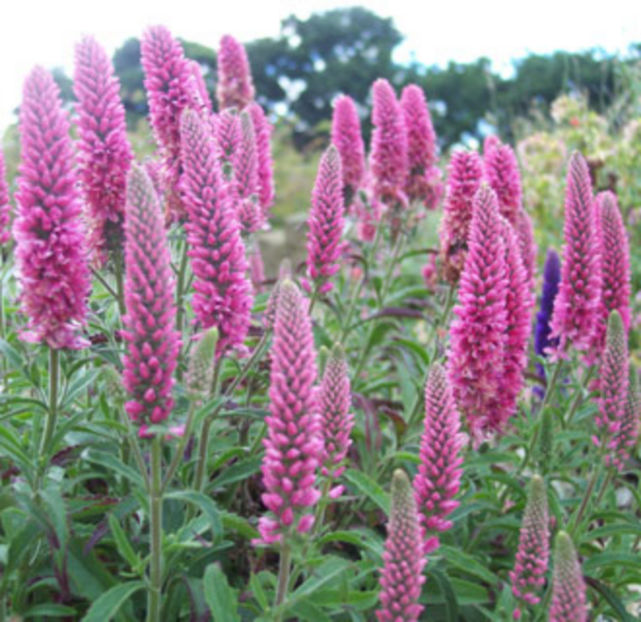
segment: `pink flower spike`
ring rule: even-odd
[[[252,121],[255,135],[258,164],[258,191],[259,201],[263,214],[263,220],[268,220],[270,209],[274,200],[274,191],[273,168],[271,149],[271,141],[272,127],[263,110],[258,103],[252,102],[248,108]]]
[[[439,541],[433,532],[442,532],[451,528],[452,524],[446,517],[460,504],[454,498],[459,490],[462,471],[460,467],[463,460],[460,454],[464,439],[460,431],[460,416],[456,407],[444,368],[436,363],[430,370],[425,388],[425,410],[424,429],[420,446],[420,463],[413,483],[414,493],[419,514],[426,554],[432,551],[439,546]]]
[[[547,496],[543,479],[535,474],[532,478],[519,536],[519,544],[514,569],[509,573],[513,594],[519,600],[519,605],[514,613],[515,620],[519,618],[521,608],[528,608],[540,602],[540,596],[545,580],[545,575],[548,569],[549,549],[549,525]]]
[[[431,118],[423,90],[415,84],[410,84],[404,88],[401,97],[401,103],[407,134],[408,156],[408,175],[405,186],[405,191],[410,201],[420,201],[429,209],[436,209],[436,204],[442,193],[442,186],[440,172],[435,166],[437,159],[436,135],[433,128]]]
[[[332,283],[327,281],[339,270],[338,260],[341,252],[340,244],[344,226],[343,215],[344,210],[341,167],[340,157],[338,151],[334,145],[330,145],[323,155],[321,159],[315,184],[312,194],[312,202],[308,222],[309,231],[307,248],[308,252],[307,263],[309,279],[316,283],[316,287],[328,292],[332,287]]]
[[[249,64],[244,46],[230,35],[225,35],[221,38],[218,53],[218,74],[217,95],[220,111],[233,106],[242,111],[254,98],[254,91]]]
[[[170,264],[170,254],[160,205],[150,180],[143,168],[134,164],[128,176],[125,228],[125,300],[127,313],[123,319],[125,328],[122,333],[127,345],[127,351],[124,357],[123,383],[131,398],[125,405],[125,410],[133,421],[142,425],[150,425],[160,423],[168,417],[173,406],[172,389],[174,371],[180,346],[180,336],[174,327],[175,309],[173,275]]]
[[[286,280],[280,285],[271,354],[270,399],[270,415],[265,419],[268,430],[264,444],[266,449],[262,465],[263,483],[266,491],[261,497],[270,514],[261,518],[258,527],[263,544],[271,544],[289,536],[294,528],[304,531],[310,528],[314,517],[310,509],[318,500],[320,493],[315,487],[315,473],[322,456],[323,446],[315,407],[314,384],[316,380],[316,366],[310,318],[307,313],[308,302],[290,280]]]
[[[508,317],[506,307],[508,281],[505,260],[505,246],[501,232],[502,227],[495,192],[484,184],[477,193],[474,200],[474,210],[470,230],[467,255],[459,286],[458,303],[454,310],[455,317],[450,328],[450,345],[448,374],[458,408],[467,421],[471,432],[475,436],[496,426],[497,422],[492,416],[497,407],[501,387]]]
[[[237,204],[237,212],[240,224],[245,232],[252,233],[260,229],[263,223],[263,213],[259,204],[258,189],[258,167],[256,141],[253,124],[248,111],[243,111],[240,116],[241,136],[239,147],[236,151],[233,168],[235,197]]]
[[[500,385],[500,408],[496,410],[495,417],[491,415],[492,427],[498,430],[502,429],[507,421],[516,412],[517,398],[523,386],[523,374],[527,366],[528,358],[528,347],[531,329],[534,299],[523,263],[515,231],[506,219],[502,218],[502,235],[505,248],[505,261],[507,281],[506,306],[506,315],[507,323],[502,378]]]
[[[126,132],[125,110],[119,95],[120,84],[115,74],[110,60],[103,48],[92,37],[85,37],[76,47],[75,54],[74,93],[77,99],[78,129],[79,175],[86,206],[86,214],[89,225],[89,245],[93,255],[93,260],[99,268],[104,264],[110,253],[121,251],[124,237],[123,229],[126,194],[126,180],[133,156]]]
[[[341,159],[342,166],[343,196],[346,207],[350,206],[363,181],[365,174],[365,149],[361,129],[361,124],[354,100],[346,95],[342,95],[335,100],[332,120],[331,141],[338,151]]]
[[[416,622],[423,608],[418,602],[421,594],[421,587],[425,580],[422,573],[425,563],[417,510],[411,485],[405,472],[397,468],[394,473],[392,481],[390,516],[387,527],[387,536],[383,558],[384,566],[381,573],[380,582],[381,590],[379,594],[381,606],[376,612],[377,620],[381,622]]]
[[[467,254],[469,231],[472,218],[474,197],[480,186],[482,175],[482,163],[477,153],[468,151],[455,151],[452,155],[448,168],[447,186],[443,211],[444,211],[439,233],[440,238],[441,260],[444,267],[445,278],[451,283],[457,283],[464,265]]]
[[[521,208],[522,196],[521,182],[517,159],[510,145],[502,145],[497,139],[485,150],[484,159],[485,178],[497,195],[500,213],[509,221],[512,226],[517,226],[518,213]]]
[[[318,400],[321,428],[324,440],[324,452],[322,474],[332,480],[338,478],[346,468],[342,465],[351,444],[350,436],[354,423],[354,416],[349,412],[351,404],[351,393],[347,365],[343,349],[339,344],[335,344],[327,361],[320,388]]]
[[[89,344],[77,335],[78,329],[85,324],[90,283],[85,236],[80,220],[81,204],[77,189],[77,178],[73,166],[74,156],[67,117],[62,109],[58,88],[50,74],[39,66],[30,72],[24,84],[19,126],[21,145],[21,161],[19,167],[18,190],[16,194],[17,216],[13,224],[13,235],[16,241],[15,256],[21,290],[20,298],[21,309],[29,318],[27,329],[20,335],[23,340],[34,342],[44,342],[54,349],[65,348],[78,349]]]
[[[215,145],[208,122],[193,110],[185,110],[181,119],[181,156],[183,163],[183,173],[180,184],[188,217],[186,226],[192,269],[195,277],[192,304],[198,325],[203,329],[216,326],[219,332],[216,354],[220,356],[229,349],[241,346],[248,332],[252,303],[251,286],[246,277],[248,267],[237,218],[223,182]]]
[[[249,270],[251,283],[255,294],[259,294],[265,292],[265,279],[266,281],[263,258],[260,247],[257,241],[255,239],[254,242],[251,246],[248,253]]]
[[[568,168],[565,205],[564,244],[563,250],[561,284],[555,302],[551,325],[551,338],[560,337],[559,354],[563,352],[569,342],[580,351],[589,348],[598,320],[598,312],[601,293],[601,269],[599,239],[596,223],[594,204],[588,167],[582,155],[575,151],[571,157]]]
[[[193,84],[193,88],[198,98],[199,108],[204,112],[211,114],[213,113],[213,107],[202,72],[201,68],[198,62],[194,60],[187,60]]]
[[[9,192],[6,175],[6,170],[4,154],[0,148],[0,245],[4,245],[8,242],[11,236],[10,227],[10,223],[11,213],[9,199]]]
[[[370,156],[370,166],[372,177],[374,196],[390,208],[406,207],[407,199],[404,190],[408,169],[407,136],[402,110],[392,87],[386,79],[379,79],[374,82],[372,89],[373,106],[372,113],[372,121],[374,128],[372,134]]]
[[[625,466],[626,462],[630,459],[630,455],[637,443],[641,426],[641,394],[640,394],[638,377],[634,366],[630,363],[629,370],[629,377],[627,397],[619,429],[612,441],[612,444],[617,454],[611,458],[612,463],[621,471]]]
[[[549,612],[549,622],[587,622],[588,616],[586,597],[586,588],[577,554],[571,539],[567,533],[560,531],[556,537],[552,595]]]
[[[233,177],[233,168],[242,139],[240,119],[236,109],[234,108],[225,110],[218,115],[215,125],[215,132],[217,148],[217,155],[222,167],[222,171],[225,180],[231,180]]]
[[[144,33],[141,43],[141,61],[145,76],[144,82],[149,104],[149,119],[162,159],[162,179],[165,192],[167,215],[169,220],[181,219],[184,215],[184,209],[181,203],[177,188],[181,172],[180,153],[180,117],[182,110],[188,107],[200,109],[202,104],[189,62],[184,56],[182,47],[165,26],[153,26]]]
[[[599,307],[598,320],[595,325],[595,331],[593,341],[593,349],[600,354],[605,346],[606,330],[609,313],[614,310],[618,310],[627,333],[630,325],[630,267],[629,244],[622,218],[618,206],[616,197],[610,190],[598,194],[596,198],[596,213],[599,232],[601,253],[602,287]]]

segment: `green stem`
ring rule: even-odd
[[[584,514],[587,508],[595,486],[602,471],[603,456],[600,456],[599,464],[593,471],[587,487],[580,504],[574,519],[571,522],[571,524],[568,530],[568,534],[572,536],[580,524]]]
[[[186,444],[191,434],[191,431],[195,406],[193,401],[190,405],[187,419],[182,437],[181,437],[172,459],[164,477],[161,489],[164,493],[166,489],[183,457]]]
[[[317,507],[313,531],[313,535],[320,533],[329,501],[328,497],[332,482],[328,475],[328,477],[323,484],[323,485],[319,502]]]
[[[184,313],[183,296],[184,280],[187,266],[188,258],[187,252],[189,247],[187,242],[185,239],[177,278],[176,295],[176,303],[177,307],[176,322],[176,328],[179,333],[182,333]]]
[[[595,506],[598,508],[600,505],[604,495],[615,476],[616,472],[615,468],[610,467],[607,472],[606,476],[603,481],[596,499]]]
[[[162,503],[161,460],[162,448],[160,435],[153,438],[151,454],[151,470],[150,477],[151,481],[150,500],[150,524],[151,536],[150,555],[149,586],[147,622],[160,622],[161,618],[162,564]]]
[[[51,449],[50,444],[56,427],[58,406],[58,387],[59,365],[59,354],[57,349],[49,347],[49,412],[45,422],[45,427],[41,441],[40,450],[41,458],[45,457]]]
[[[126,309],[124,295],[123,265],[122,253],[118,252],[114,257],[114,268],[116,284],[116,292],[118,305],[121,318],[126,314]]]
[[[308,308],[308,315],[312,316],[311,315],[316,302],[317,301],[319,297],[319,292],[317,284],[314,288],[311,299],[310,300]]]
[[[93,269],[91,271],[93,275],[111,295],[118,303],[120,307],[120,300],[118,292],[107,282],[97,270]]]
[[[580,389],[576,395],[568,414],[567,418],[565,422],[566,427],[570,424],[583,399],[583,393]],[[588,385],[591,379],[596,368],[597,367],[593,366],[588,369],[585,378],[583,382],[583,386],[589,391]]]
[[[283,543],[281,547],[279,566],[278,582],[275,603],[275,608],[281,605],[284,601],[287,594],[291,562],[291,553],[289,545],[287,543]],[[281,614],[276,614],[276,622],[280,622],[281,618]]]

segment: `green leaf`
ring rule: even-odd
[[[142,476],[136,471],[122,462],[118,457],[113,454],[93,449],[82,455],[89,461],[102,466],[121,475],[139,487],[144,487],[144,482]]]
[[[186,490],[188,491],[174,491],[165,494],[165,498],[181,500],[196,506],[207,516],[211,526],[213,538],[216,540],[222,537],[223,532],[223,528],[219,512],[217,507],[213,500],[201,492]]]
[[[389,497],[380,485],[363,472],[352,469],[348,469],[343,475],[343,477],[371,500],[388,515],[390,507]]]
[[[206,569],[203,582],[204,588],[205,599],[213,618],[214,622],[237,622],[241,619],[238,614],[238,600],[235,592],[230,586],[224,573],[218,564],[210,564]]]
[[[622,622],[638,622],[638,619],[628,613],[624,604],[619,598],[615,592],[605,584],[591,577],[585,577],[586,582],[589,587],[599,593],[608,603],[617,615],[616,619]]]
[[[263,459],[259,456],[255,456],[240,461],[227,468],[211,482],[211,486],[215,488],[246,479],[259,471]]]
[[[95,382],[96,378],[100,375],[101,371],[99,369],[95,369],[86,372],[74,379],[68,386],[67,390],[64,395],[62,401],[62,408],[64,408],[71,404],[76,397],[80,394],[90,385]]]
[[[498,585],[498,577],[473,557],[459,550],[449,546],[441,545],[438,552],[447,562],[450,565],[459,569],[466,573],[474,576],[491,585]]]
[[[141,564],[141,560],[136,554],[119,522],[118,518],[111,512],[108,516],[108,520],[110,528],[115,540],[117,548],[120,554],[129,564],[132,569],[136,570],[140,568]]]
[[[73,607],[57,604],[50,603],[48,604],[42,604],[36,605],[27,610],[23,615],[25,619],[34,618],[39,616],[62,617],[70,616],[74,617],[77,615],[77,611]]]
[[[222,512],[222,523],[225,531],[235,531],[245,538],[250,540],[259,537],[259,533],[248,521],[248,520],[231,512]]]
[[[249,585],[251,591],[262,610],[267,610],[269,607],[269,602],[266,594],[263,588],[260,580],[256,574],[252,573],[250,576]]]
[[[641,569],[641,557],[637,554],[621,552],[605,552],[592,556],[584,562],[583,567],[585,573],[588,574],[598,569],[607,568],[621,569],[619,568],[636,569]]]
[[[446,611],[446,615],[448,622],[457,622],[458,618],[458,605],[457,598],[449,578],[445,573],[437,569],[431,569],[428,574],[434,577],[438,585],[444,600]]]
[[[4,339],[0,339],[0,351],[7,359],[10,362],[12,367],[18,369],[23,370],[24,357],[12,346]]]
[[[83,622],[107,622],[114,617],[125,602],[136,592],[145,587],[144,581],[134,581],[127,583],[116,585],[100,596],[94,601],[83,620]]]

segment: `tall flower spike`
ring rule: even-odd
[[[561,283],[554,307],[551,325],[552,329],[552,336],[560,338],[559,349],[562,352],[570,341],[574,347],[580,350],[589,348],[598,318],[598,312],[601,290],[601,273],[599,243],[589,172],[586,162],[579,153],[575,152],[571,157],[568,168],[565,205],[564,240]]]
[[[516,411],[517,399],[523,385],[523,376],[528,360],[528,346],[531,329],[531,320],[533,304],[533,297],[522,260],[515,231],[508,221],[502,218],[502,235],[505,248],[505,261],[507,281],[506,305],[507,325],[500,396],[501,408],[496,411],[496,418],[490,415],[493,428],[502,429],[507,421]]]
[[[198,62],[194,60],[187,60],[194,88],[199,100],[200,108],[210,114],[212,113],[213,107],[202,72],[201,68]]]
[[[244,46],[230,35],[225,35],[221,38],[218,53],[218,73],[217,96],[220,110],[231,107],[235,107],[242,111],[254,98],[254,91],[249,64]]]
[[[435,209],[442,192],[442,185],[440,171],[435,165],[437,160],[436,147],[436,138],[426,100],[422,89],[413,83],[404,88],[401,97],[401,104],[407,133],[408,153],[408,175],[405,186],[405,192],[411,201],[420,201],[429,209]]]
[[[613,444],[617,455],[612,457],[612,461],[619,470],[622,470],[629,459],[631,450],[636,446],[639,437],[639,433],[641,425],[641,396],[638,378],[634,365],[630,364],[629,369],[629,377],[627,397],[626,401],[620,427],[613,440]]]
[[[602,285],[598,319],[594,335],[594,348],[600,353],[605,345],[605,335],[609,312],[616,310],[620,313],[626,332],[630,325],[630,267],[629,244],[622,218],[618,206],[616,197],[610,190],[598,194],[596,198],[596,206],[601,246],[601,257]]]
[[[456,408],[445,370],[440,364],[434,364],[430,370],[425,388],[425,412],[424,429],[420,446],[420,461],[413,485],[425,547],[425,554],[431,552],[440,546],[436,532],[442,532],[451,528],[452,522],[446,518],[460,503],[454,499],[459,490],[462,471],[460,467],[463,460],[460,454],[463,443],[463,437],[460,433],[460,416]]]
[[[180,345],[180,336],[174,327],[175,309],[173,275],[170,264],[170,254],[161,209],[151,181],[143,168],[133,164],[128,177],[125,228],[125,300],[127,312],[123,319],[125,327],[122,335],[127,343],[127,351],[124,357],[123,383],[131,398],[125,405],[125,410],[133,421],[142,425],[140,434],[144,436],[147,425],[163,422],[169,415],[174,404],[172,396],[173,376]]]
[[[500,213],[509,221],[512,226],[517,227],[518,215],[521,208],[522,194],[520,175],[515,154],[510,146],[496,142],[484,153],[484,160],[485,178],[497,195]]]
[[[92,37],[85,37],[76,47],[75,54],[74,93],[77,100],[78,128],[79,176],[84,197],[89,225],[89,244],[95,264],[102,266],[107,259],[109,252],[119,251],[123,244],[123,230],[126,194],[126,180],[133,156],[126,132],[125,110],[119,95],[119,83],[106,52]]]
[[[16,259],[21,289],[21,309],[29,318],[28,326],[21,336],[26,341],[47,343],[51,348],[81,348],[89,344],[77,335],[78,330],[85,322],[90,283],[85,236],[80,219],[81,205],[77,189],[77,179],[73,166],[74,155],[69,134],[69,124],[61,106],[58,88],[50,74],[41,67],[35,67],[25,80],[20,116],[21,161],[19,167],[18,190],[16,194],[17,217],[13,225],[13,234],[16,241]]]
[[[270,414],[265,419],[268,430],[264,444],[266,449],[262,465],[263,481],[266,491],[262,496],[263,502],[271,514],[260,518],[258,527],[261,537],[260,543],[269,544],[280,541],[294,530],[303,533],[311,530],[315,517],[310,510],[321,494],[315,487],[316,479],[315,473],[322,455],[322,438],[316,414],[314,388],[317,373],[310,318],[307,313],[307,301],[291,281],[287,280],[280,286],[274,331],[269,395],[270,399]]]
[[[522,607],[528,608],[540,602],[540,593],[545,582],[545,576],[548,567],[549,553],[549,521],[546,489],[542,478],[535,474],[532,478],[519,536],[519,544],[514,569],[509,573],[513,594],[519,600],[519,605],[514,612],[514,619],[520,619]]]
[[[468,151],[455,151],[452,156],[448,168],[447,186],[444,207],[444,211],[439,233],[440,237],[441,257],[445,278],[451,283],[457,283],[464,265],[467,254],[469,231],[472,218],[474,197],[480,186],[482,175],[482,163],[477,153]]]
[[[599,383],[600,387],[599,412],[594,421],[599,429],[598,439],[595,439],[599,445],[605,445],[608,449],[612,450],[612,454],[606,456],[606,464],[616,463],[616,441],[624,416],[628,394],[629,371],[627,334],[620,315],[615,309],[610,314],[608,320],[605,349],[602,356]]]
[[[423,608],[418,602],[421,592],[421,587],[425,579],[421,572],[425,564],[416,504],[410,482],[405,472],[397,468],[394,473],[392,481],[390,514],[387,529],[387,536],[383,558],[384,566],[381,573],[380,582],[381,590],[379,596],[381,606],[376,615],[379,622],[416,622]]]
[[[331,144],[321,158],[314,188],[312,194],[311,208],[308,220],[307,266],[309,279],[314,282],[319,292],[323,293],[331,290],[334,286],[329,280],[339,269],[340,246],[344,225],[343,215],[344,209],[342,186],[342,177],[340,156],[335,146]]]
[[[551,328],[550,323],[556,296],[558,292],[560,277],[560,261],[558,255],[553,249],[549,249],[544,266],[542,291],[539,312],[537,313],[534,337],[534,351],[538,356],[547,357],[548,349],[555,349],[559,341],[550,339]],[[536,362],[537,375],[545,381],[545,372],[543,364]],[[539,397],[543,398],[543,390],[537,386]]]
[[[250,278],[254,293],[257,294],[264,292],[265,288],[264,284],[266,279],[265,278],[264,263],[260,247],[256,239],[254,240],[248,252],[248,257]]]
[[[219,334],[216,327],[213,327],[194,337],[196,343],[190,355],[187,373],[186,384],[187,392],[190,398],[196,400],[200,405],[205,400],[211,388],[214,376],[215,362],[215,352]]]
[[[345,470],[343,463],[351,443],[350,436],[354,423],[354,416],[349,412],[351,404],[351,392],[346,359],[343,349],[339,344],[335,344],[327,361],[320,388],[318,399],[319,403],[318,407],[324,442],[324,449],[322,473],[331,480],[337,479]],[[339,486],[333,489],[329,494],[334,498],[342,493],[343,488]]]
[[[375,197],[390,208],[405,207],[407,203],[407,198],[403,190],[407,176],[408,163],[407,144],[407,136],[402,111],[393,88],[387,80],[381,78],[375,81],[372,88],[373,105],[372,114],[372,121],[374,128],[372,134],[370,156],[370,166]]]
[[[281,285],[287,280],[291,280],[292,272],[291,262],[288,258],[284,258],[281,262],[279,269],[279,276],[269,297],[263,318],[263,324],[266,330],[272,330],[274,326],[279,294]]]
[[[272,127],[263,110],[258,103],[252,102],[248,108],[252,121],[255,135],[258,164],[258,191],[259,201],[263,214],[263,219],[268,220],[270,209],[274,200],[274,191],[273,168],[271,149],[271,141]]]
[[[188,107],[200,109],[201,104],[190,63],[185,59],[181,45],[164,26],[153,26],[144,33],[141,44],[141,61],[145,76],[144,83],[148,98],[151,126],[162,157],[163,164],[162,175],[163,186],[167,203],[167,216],[171,219],[183,218],[184,212],[177,188],[181,172],[180,157],[180,117],[182,110]]]
[[[549,622],[587,622],[588,616],[586,597],[586,588],[576,551],[569,535],[561,530],[556,537],[552,591],[552,595],[549,612]]]
[[[522,208],[518,210],[516,227],[515,228],[517,234],[521,256],[531,290],[535,289],[535,281],[537,262],[537,247],[534,235],[532,220],[525,210]]]
[[[236,216],[228,199],[222,178],[215,145],[208,122],[193,110],[185,110],[181,119],[181,155],[183,162],[183,173],[180,184],[188,216],[186,226],[189,254],[194,275],[194,293],[192,305],[197,322],[202,328],[217,327],[220,332],[216,355],[220,356],[229,349],[241,346],[248,332],[252,302],[251,286],[246,277],[248,266]]]
[[[455,318],[450,329],[449,378],[459,410],[466,419],[473,434],[477,436],[492,427],[492,414],[496,409],[502,374],[507,325],[508,320],[506,310],[507,283],[505,257],[505,247],[501,234],[501,224],[496,195],[486,184],[476,194],[474,201],[474,211],[470,229],[467,258],[460,280],[459,303],[454,309]]]
[[[5,160],[3,151],[0,148],[0,245],[6,244],[9,240],[11,236],[10,231],[10,214],[9,191],[7,182]]]
[[[235,108],[222,111],[217,118],[215,126],[215,132],[217,148],[217,155],[222,167],[222,171],[226,181],[232,179],[234,171],[234,165],[242,139],[242,134],[239,116],[236,109]]]
[[[258,167],[256,141],[253,124],[248,111],[243,111],[240,115],[241,139],[239,147],[236,151],[233,168],[235,197],[237,201],[237,214],[243,230],[251,233],[257,231],[263,223],[263,214],[259,203],[258,192]]]
[[[361,124],[354,100],[346,95],[342,95],[336,99],[334,106],[331,133],[331,142],[337,149],[340,155],[342,166],[343,194],[345,206],[349,208],[362,184],[365,173],[365,149],[361,131]]]

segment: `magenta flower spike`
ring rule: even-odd
[[[521,615],[521,608],[527,608],[535,605],[540,602],[540,596],[548,567],[549,553],[549,525],[547,495],[543,479],[537,475],[533,475],[519,535],[519,544],[514,568],[509,574],[512,585],[512,592],[519,602],[514,614],[514,619],[519,619]]]
[[[274,193],[273,166],[271,150],[271,142],[272,126],[260,105],[253,101],[248,108],[253,123],[256,142],[258,165],[258,191],[259,201],[263,214],[263,220],[268,220],[270,209],[274,200]]]
[[[404,191],[408,170],[407,135],[402,111],[393,88],[387,80],[379,79],[374,82],[372,89],[373,104],[372,115],[372,121],[374,128],[372,134],[370,156],[370,167],[375,197],[390,208],[406,207],[407,203],[407,198]]]
[[[629,385],[627,332],[618,311],[614,310],[610,314],[608,320],[605,348],[601,358],[599,381],[600,394],[599,403],[599,413],[595,418],[595,422],[599,431],[596,440],[598,445],[604,445],[607,449],[612,450],[612,454],[604,456],[607,464],[617,463],[617,438],[625,414]]]
[[[485,178],[497,195],[501,215],[505,217],[512,226],[517,227],[519,209],[521,209],[522,195],[521,182],[517,159],[510,145],[503,145],[496,139],[484,152],[484,170]]]
[[[625,464],[630,458],[630,454],[637,443],[641,426],[641,398],[637,373],[632,364],[629,365],[629,377],[627,398],[618,432],[616,433],[612,443],[617,454],[611,458],[612,463],[620,470],[624,469]]]
[[[269,296],[263,317],[263,325],[266,330],[273,330],[274,327],[279,294],[281,285],[287,280],[291,280],[292,276],[292,270],[291,261],[287,258],[283,258],[279,267],[279,276]]]
[[[439,545],[438,537],[435,533],[449,530],[452,526],[452,522],[446,518],[460,504],[455,498],[459,490],[462,472],[461,465],[463,460],[460,454],[463,444],[463,436],[460,432],[460,416],[455,404],[445,370],[440,364],[434,364],[430,370],[425,388],[425,410],[424,429],[420,446],[420,461],[413,485],[426,554],[435,550]]]
[[[328,280],[339,270],[340,244],[344,226],[343,216],[344,210],[341,164],[339,152],[334,145],[330,145],[321,158],[313,192],[308,224],[307,263],[309,279],[314,283],[319,292],[323,293],[332,290],[333,284]]]
[[[202,72],[201,68],[198,62],[194,60],[186,60],[191,74],[192,83],[199,100],[200,109],[209,113],[213,113],[213,106]]]
[[[150,123],[157,143],[159,147],[163,165],[162,175],[168,221],[184,218],[184,209],[181,203],[177,187],[181,173],[180,152],[180,117],[182,110],[188,107],[200,110],[202,104],[189,62],[184,56],[182,47],[165,26],[153,26],[144,33],[141,43],[141,61],[145,76],[144,83],[148,98]]]
[[[450,345],[448,375],[459,411],[466,419],[471,432],[477,438],[481,433],[497,426],[494,414],[496,410],[502,381],[504,355],[508,322],[506,303],[508,282],[501,222],[495,193],[484,183],[474,198],[474,208],[469,237],[467,258],[460,279],[458,302],[454,309],[455,318],[450,326]]]
[[[515,230],[517,234],[519,247],[521,256],[531,290],[535,289],[535,283],[537,260],[537,247],[534,235],[532,220],[525,210],[522,208],[518,210],[517,219]]]
[[[455,151],[452,155],[448,168],[447,185],[443,211],[444,211],[439,233],[440,238],[441,256],[445,278],[451,283],[456,283],[464,266],[467,254],[469,231],[472,218],[474,197],[479,189],[483,173],[481,160],[476,152],[464,151]]]
[[[409,200],[422,202],[428,209],[435,209],[443,191],[440,170],[436,167],[437,155],[436,136],[423,90],[415,84],[410,84],[404,88],[401,97],[401,104],[407,133],[408,155],[408,175],[405,186],[405,192]]]
[[[319,500],[320,492],[316,488],[316,471],[322,457],[323,445],[316,412],[314,385],[317,373],[310,318],[307,313],[308,302],[291,280],[287,280],[280,284],[271,354],[270,399],[270,414],[265,419],[268,430],[264,444],[266,449],[262,466],[263,482],[266,490],[261,499],[271,514],[260,518],[258,528],[262,539],[255,544],[270,544],[281,541],[294,531],[302,533],[310,531],[315,517],[310,508]]]
[[[265,291],[265,280],[266,280],[263,259],[260,247],[256,240],[255,240],[248,253],[249,270],[250,278],[254,293],[257,294],[261,293]]]
[[[343,194],[345,206],[350,207],[356,194],[361,187],[365,174],[365,149],[361,129],[361,123],[354,100],[346,95],[341,95],[335,100],[332,120],[331,137],[331,142],[338,150],[342,165]]]
[[[593,347],[598,353],[602,352],[605,345],[608,316],[611,311],[618,310],[627,333],[630,323],[630,267],[629,244],[622,218],[617,203],[616,195],[609,191],[598,193],[596,200],[596,210],[600,241],[601,257],[602,285],[598,317],[595,327],[593,342]]]
[[[217,117],[215,125],[215,133],[217,148],[217,155],[222,166],[222,170],[225,180],[231,180],[234,172],[234,166],[242,140],[242,133],[240,119],[236,109],[228,109],[221,112]]]
[[[599,305],[601,293],[601,267],[599,238],[588,166],[580,153],[576,152],[571,157],[568,168],[565,204],[564,240],[561,283],[555,302],[551,325],[551,336],[560,338],[558,353],[562,353],[569,342],[579,350],[589,349],[599,316]]]
[[[239,146],[235,153],[233,168],[234,186],[234,196],[239,221],[244,231],[251,233],[256,232],[263,224],[263,213],[259,203],[258,190],[259,185],[256,140],[253,123],[248,112],[244,110],[240,115],[241,139]]]
[[[556,537],[552,591],[552,596],[549,611],[549,622],[587,622],[588,618],[586,595],[586,588],[577,554],[571,539],[567,533],[560,531]]]
[[[8,242],[11,236],[10,227],[10,222],[11,214],[9,198],[9,192],[6,175],[6,168],[4,154],[0,148],[0,245],[4,245]]]
[[[528,364],[528,346],[531,330],[534,299],[523,263],[515,231],[506,219],[502,218],[502,235],[505,248],[505,261],[507,280],[506,304],[507,324],[500,395],[501,408],[496,410],[496,418],[490,416],[493,428],[502,429],[507,421],[516,412],[517,398],[523,386],[523,374]]]
[[[318,399],[318,407],[324,443],[322,474],[332,480],[339,478],[345,470],[344,461],[351,444],[350,436],[354,423],[354,416],[350,413],[351,401],[351,392],[346,359],[343,349],[339,344],[335,344],[327,361],[320,388]],[[337,498],[343,491],[342,485],[334,488],[330,491],[330,497]]]
[[[125,328],[122,334],[128,346],[124,359],[123,384],[131,398],[124,406],[132,421],[141,424],[140,435],[144,437],[147,426],[160,423],[169,417],[174,402],[172,397],[173,375],[180,346],[180,336],[173,326],[176,311],[174,299],[174,281],[170,263],[170,256],[161,207],[150,180],[143,168],[133,164],[128,176],[125,227],[125,300],[127,312],[123,319]]]
[[[423,608],[418,602],[425,579],[422,573],[426,560],[423,551],[418,514],[411,484],[405,472],[397,468],[394,473],[392,481],[390,514],[387,529],[387,536],[383,558],[384,566],[381,573],[379,599],[382,606],[376,611],[377,621],[382,622],[416,622]]]
[[[126,181],[133,155],[126,131],[125,110],[119,95],[119,83],[110,60],[103,48],[91,37],[85,37],[76,47],[75,53],[74,94],[78,101],[76,108],[79,139],[77,143],[79,156],[79,175],[86,206],[86,214],[89,225],[88,239],[94,262],[100,267],[108,258],[109,252],[119,251],[123,245],[123,229],[126,194]]]
[[[216,325],[219,333],[216,353],[220,356],[229,349],[241,346],[248,332],[252,303],[251,286],[246,277],[248,267],[237,218],[227,195],[227,189],[222,179],[216,148],[207,120],[196,112],[188,109],[183,112],[181,120],[181,156],[183,163],[183,172],[180,185],[188,217],[186,224],[187,239],[194,278],[192,305],[198,326],[203,330]]]
[[[67,117],[62,109],[58,88],[50,74],[39,66],[30,72],[24,84],[19,127],[21,143],[21,161],[19,167],[18,190],[16,194],[17,216],[13,224],[13,233],[16,243],[15,255],[21,289],[20,300],[22,310],[30,320],[20,338],[32,342],[44,342],[54,349],[64,348],[79,349],[89,344],[77,335],[78,329],[85,324],[90,283],[85,234],[80,220],[81,204],[77,188],[77,178],[73,166],[74,156]]]
[[[254,98],[254,89],[245,47],[230,35],[225,35],[221,38],[218,53],[218,73],[217,96],[220,111],[234,106],[242,111]]]

